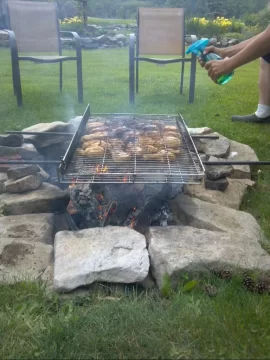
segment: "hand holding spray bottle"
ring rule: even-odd
[[[206,38],[201,38],[203,39],[198,40],[187,49],[186,54],[188,54],[192,53],[199,57],[205,62],[211,61],[214,60],[222,60],[222,58],[216,54],[214,53],[203,54],[204,51],[207,46],[209,46],[210,40]],[[231,74],[227,74],[220,76],[217,80],[218,85],[223,85],[229,82],[232,78],[234,74],[234,72],[229,73]]]

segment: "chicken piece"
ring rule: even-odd
[[[84,156],[85,154],[85,153],[84,149],[80,148],[79,147],[76,151],[76,155],[79,156]]]
[[[176,155],[181,154],[181,150],[180,149],[172,148],[168,148],[168,150],[167,148],[168,152],[170,152]]]
[[[99,146],[92,146],[94,147],[89,147],[85,149],[84,154],[86,156],[90,157],[94,157],[103,156],[104,152],[104,148],[103,148]]]
[[[104,148],[106,148],[106,142],[97,140],[98,141],[93,141],[83,142],[81,147],[83,148],[81,149],[85,149],[89,147],[93,147],[100,146]]]
[[[111,151],[111,154],[113,161],[118,162],[126,161],[131,159],[131,154],[128,153],[124,151]]]
[[[178,132],[168,131],[169,132],[165,132],[164,135],[166,137],[174,137],[180,139],[182,138],[180,134]]]
[[[149,137],[143,136],[139,136],[138,139],[138,144],[142,146],[145,145],[153,145],[155,144],[155,140]]]
[[[144,154],[143,157],[144,160],[151,160],[164,161],[162,162],[167,161],[168,157],[171,160],[175,160],[175,156],[172,152],[168,152],[168,154],[165,150],[161,150],[160,152],[153,154]]]
[[[164,143],[168,146],[166,147],[172,148],[179,147],[181,144],[181,140],[174,137],[164,137]]]
[[[102,122],[89,122],[86,124],[86,128],[90,129],[91,127],[91,129],[99,127],[104,126],[104,123]]]
[[[130,129],[124,126],[120,127],[119,127],[114,130],[113,133],[116,137],[122,137],[126,132],[130,131]]]
[[[86,135],[81,138],[82,143],[83,142],[86,142],[94,140],[105,140],[108,136],[108,132],[102,132],[93,134],[89,135]]]
[[[110,138],[108,142],[109,149],[110,148],[120,148],[122,149],[124,145],[123,141],[119,139],[116,139]]]
[[[164,131],[178,131],[176,126],[167,125],[164,127]]]
[[[144,151],[144,153],[149,154],[153,154],[158,152],[159,151],[158,148],[152,145],[145,145],[142,147]]]
[[[92,134],[102,132],[109,131],[109,128],[106,126],[99,126],[101,127],[89,128],[87,129],[89,134]]]
[[[142,127],[142,130],[145,131],[157,131],[158,129],[156,125],[146,125]]]
[[[158,131],[148,131],[144,133],[144,136],[156,139],[160,138],[160,132]]]
[[[127,152],[132,155],[136,155],[136,157],[142,157],[144,153],[144,149],[140,147],[133,144],[134,143],[129,143],[126,147],[126,152]]]

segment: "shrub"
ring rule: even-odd
[[[62,31],[74,31],[80,33],[82,33],[84,29],[83,24],[83,20],[76,16],[72,18],[67,18],[61,21],[60,22],[60,26]]]
[[[223,34],[223,37],[229,39],[235,39],[241,41],[245,40],[245,38],[244,34],[236,32],[230,32]]]
[[[232,19],[227,19],[223,17],[218,17],[213,20],[208,20],[204,18],[195,18],[190,19],[186,21],[186,32],[189,34],[194,34],[200,37],[200,36],[211,37],[215,36],[219,39],[225,32],[233,32],[240,33],[244,27],[244,23],[241,21],[234,18]]]

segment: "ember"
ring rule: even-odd
[[[105,166],[104,167],[100,165],[96,165],[95,170],[95,172],[99,174],[102,173],[106,173],[108,172],[108,168],[109,167]]]

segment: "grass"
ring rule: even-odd
[[[0,286],[0,330],[1,334],[0,358],[7,359],[75,359],[142,359],[146,358],[171,359],[267,359],[270,351],[270,325],[269,321],[270,309],[269,297],[252,295],[243,290],[237,279],[225,284],[220,280],[211,281],[220,289],[217,298],[208,298],[199,287],[189,294],[185,294],[179,289],[168,299],[162,298],[154,291],[143,293],[131,288],[111,293],[105,288],[85,297],[78,297],[72,300],[60,298],[56,296],[48,297],[43,287],[33,283],[23,283],[12,286]]]
[[[136,20],[130,19],[108,19],[102,18],[88,17],[88,24],[105,25],[136,25]]]
[[[0,286],[0,358],[10,359],[15,358],[79,358],[171,358],[244,359],[248,358],[261,359],[269,358],[270,349],[269,326],[270,306],[269,297],[253,295],[246,292],[237,279],[227,283],[211,278],[204,281],[214,283],[219,289],[218,297],[209,299],[199,287],[188,295],[178,291],[168,299],[161,298],[154,290],[146,294],[134,291],[121,295],[119,300],[106,299],[107,295],[119,297],[116,293],[94,293],[84,299],[78,298],[71,301],[48,296],[43,288],[31,283],[25,283],[12,286]],[[196,99],[195,104],[188,104],[188,65],[186,70],[184,95],[179,96],[179,65],[157,66],[149,64],[141,64],[141,87],[134,106],[128,103],[128,49],[114,50],[100,50],[83,53],[84,90],[84,105],[77,102],[75,65],[64,64],[64,90],[61,95],[58,91],[58,67],[54,65],[35,65],[23,62],[21,69],[24,100],[24,108],[18,109],[12,91],[9,51],[1,49],[0,54],[0,133],[6,130],[19,130],[38,122],[65,121],[83,112],[88,102],[94,112],[181,113],[189,126],[208,126],[225,136],[252,146],[261,160],[269,160],[270,148],[270,125],[234,124],[230,121],[231,114],[244,114],[253,112],[257,105],[258,92],[257,85],[259,63],[255,62],[237,71],[233,80],[225,86],[218,86],[212,83],[203,69],[197,68]],[[270,176],[269,169],[261,167],[259,175],[257,167],[252,170],[258,186],[249,193],[242,207],[255,216],[266,233],[270,236]]]

